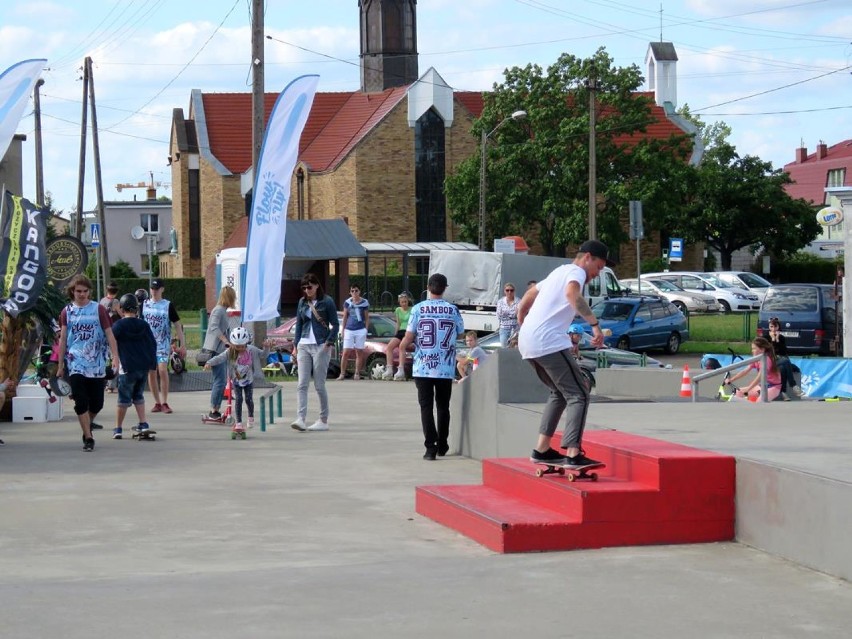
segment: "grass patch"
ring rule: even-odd
[[[691,343],[700,342],[749,342],[756,336],[757,322],[757,313],[747,313],[711,314],[692,314],[688,316],[688,323]]]

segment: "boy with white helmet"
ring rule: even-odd
[[[253,382],[256,375],[262,374],[262,362],[265,358],[266,352],[250,343],[251,335],[243,326],[233,328],[230,334],[230,346],[220,354],[210,358],[203,368],[207,370],[224,362],[228,362],[228,376],[231,382],[231,388],[236,400],[235,404],[236,422],[233,428],[234,433],[240,433],[244,430],[242,416],[242,407],[244,398],[247,407],[249,428],[253,427],[254,419]]]

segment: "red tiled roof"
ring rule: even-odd
[[[405,96],[408,87],[399,87],[379,93],[346,92],[338,93],[317,93],[300,141],[299,159],[307,164],[312,171],[323,172],[335,167]],[[201,93],[211,153],[233,174],[241,174],[251,167],[252,158],[251,121],[251,93]],[[655,122],[648,127],[647,136],[656,139],[667,139],[670,135],[683,133],[666,115],[661,107],[651,106]],[[453,97],[475,117],[480,117],[484,106],[483,94],[479,92],[456,91]],[[267,93],[264,100],[265,116],[267,121],[278,95],[274,93]],[[616,140],[622,143],[629,140],[631,135]],[[638,95],[654,96],[647,92]]]
[[[825,194],[824,190],[828,183],[828,174],[830,170],[845,168],[846,172],[843,186],[852,186],[852,140],[845,140],[827,148],[827,155],[818,160],[816,152],[807,156],[803,163],[792,162],[782,167],[795,182],[785,187],[786,192],[793,198],[802,198],[816,205],[823,204],[825,200]]]

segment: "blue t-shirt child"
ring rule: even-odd
[[[366,299],[362,298],[356,303],[350,296],[344,303],[344,309],[348,309],[348,314],[345,329],[352,331],[365,329],[366,325],[364,319],[365,315],[365,311],[369,310],[369,303]]]
[[[463,320],[456,306],[442,299],[429,299],[415,305],[412,310],[407,330],[416,334],[415,343],[416,348],[413,363],[413,377],[454,379],[456,371],[456,340],[464,331]]]

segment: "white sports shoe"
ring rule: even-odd
[[[399,369],[396,374],[395,373],[393,377],[394,381],[405,381],[405,373],[404,369]]]
[[[327,422],[324,422],[318,419],[317,421],[306,429],[308,431],[329,431],[329,426]]]
[[[305,431],[306,427],[305,423],[303,419],[298,416],[291,424],[291,428],[298,431]]]
[[[248,419],[247,424],[249,429],[252,429],[254,426],[254,418],[252,417],[248,417]]]
[[[391,380],[393,377],[393,373],[391,368],[387,367],[383,373],[381,377],[382,380]]]

